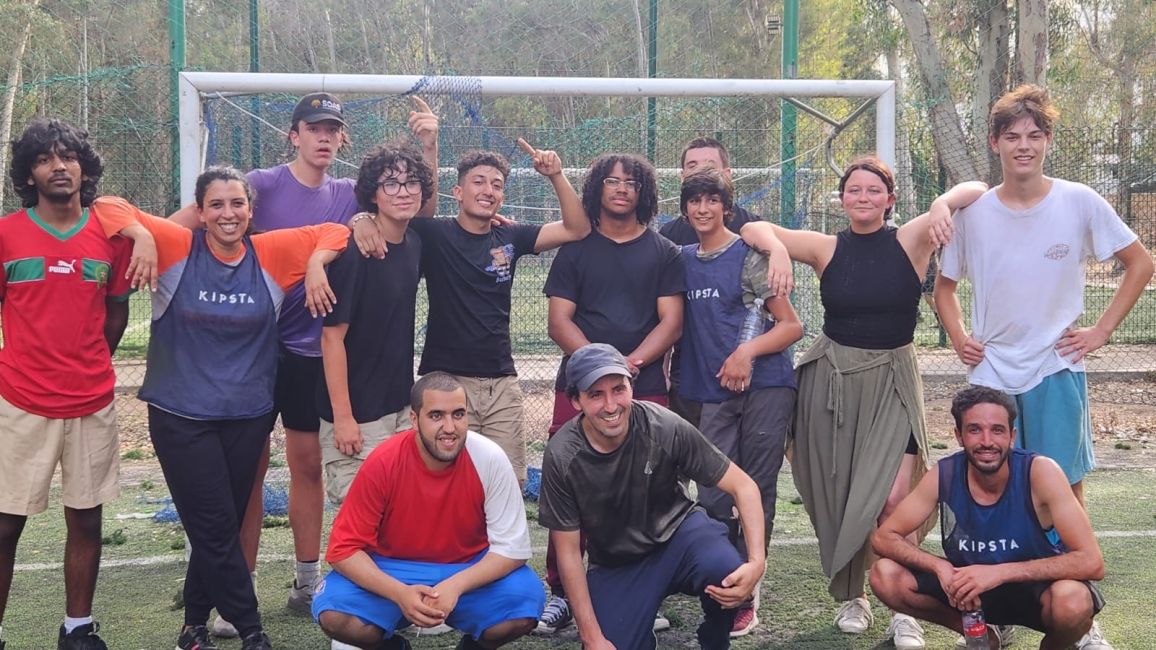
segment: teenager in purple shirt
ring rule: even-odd
[[[290,472],[289,517],[293,533],[296,559],[296,573],[287,604],[289,608],[306,614],[310,612],[314,584],[319,580],[319,561],[324,502],[319,435],[320,422],[314,395],[322,372],[320,342],[322,320],[313,318],[304,307],[303,287],[298,287],[287,295],[278,321],[280,344],[274,411],[280,414],[285,432],[286,457]],[[360,210],[353,190],[356,179],[330,177],[329,168],[349,140],[340,100],[330,93],[314,93],[302,97],[294,109],[288,139],[297,154],[288,164],[250,171],[246,176],[256,195],[252,221],[255,231],[266,231],[328,222],[343,223]],[[251,570],[255,567],[263,516],[262,483],[268,464],[268,453],[264,453],[242,527],[242,545]],[[409,115],[408,127],[421,143],[424,160],[436,171],[438,119],[422,99],[413,97],[415,108]],[[196,227],[195,213],[187,207],[171,217],[187,227]],[[216,636],[235,636],[232,626],[218,617],[212,628]],[[424,204],[418,216],[432,216],[436,210],[436,172],[433,199]]]

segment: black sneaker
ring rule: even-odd
[[[205,625],[199,625],[190,627],[184,630],[177,641],[176,650],[219,650],[217,645],[212,641],[210,636],[209,631]]]
[[[484,650],[484,647],[479,644],[473,637],[467,634],[464,634],[455,648],[455,650]]]
[[[107,646],[103,640],[98,636],[99,624],[94,622],[76,627],[71,633],[66,634],[63,624],[59,630],[57,650],[108,650]]]
[[[272,645],[267,635],[262,631],[258,631],[252,633],[244,638],[242,642],[241,650],[272,650]]]

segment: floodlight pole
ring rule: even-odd
[[[249,71],[255,73],[260,71],[259,46],[259,25],[258,0],[249,0],[249,52],[250,56]],[[250,143],[250,168],[256,168],[260,167],[261,149],[261,134],[259,120],[260,110],[259,99],[255,96],[250,99],[249,109],[253,116],[251,120],[252,124]]]
[[[778,222],[783,225],[795,226],[796,191],[795,172],[797,115],[795,105],[780,99],[781,114],[780,158],[782,173],[780,183],[780,213]],[[783,79],[796,79],[798,75],[798,42],[799,0],[784,0],[784,23],[781,66]]]
[[[180,111],[179,93],[181,82],[179,75],[186,66],[185,27],[185,13],[184,0],[169,0],[168,5],[169,10],[170,80],[170,119],[179,117]],[[170,196],[174,196],[176,188],[181,187],[183,195],[182,179],[180,175],[181,153],[179,119],[173,119],[173,125],[170,131]],[[180,207],[179,201],[174,207]]]

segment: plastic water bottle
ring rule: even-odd
[[[963,612],[962,617],[962,621],[963,635],[966,643],[965,647],[969,649],[978,649],[987,650],[989,647],[987,636],[987,627],[984,613],[982,609],[971,611]]]
[[[747,313],[742,323],[736,347],[751,340],[764,333],[764,326],[765,316],[763,307],[764,301],[760,298],[756,298],[752,304],[748,307]]]

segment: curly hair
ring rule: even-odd
[[[893,173],[887,164],[874,155],[865,155],[857,158],[847,167],[839,182],[838,191],[841,199],[848,180],[854,171],[862,170],[877,175],[883,182],[890,196],[895,196],[896,186]],[[884,219],[890,218],[893,207],[888,207],[884,212]]]
[[[434,172],[424,159],[421,150],[407,141],[399,140],[378,147],[366,154],[362,160],[354,190],[360,209],[377,214],[378,209],[375,198],[379,183],[384,178],[393,178],[404,172],[409,180],[418,180],[421,184],[421,206],[433,196],[434,180]]]
[[[682,182],[680,200],[680,211],[683,218],[687,218],[687,205],[691,200],[705,196],[718,195],[724,207],[724,223],[728,223],[733,215],[734,202],[733,201],[734,189],[732,181],[720,172],[712,167],[707,167],[689,174]]]
[[[610,176],[615,166],[621,164],[624,171],[640,183],[638,194],[638,202],[635,215],[639,223],[645,226],[656,216],[658,209],[657,181],[654,167],[644,158],[631,154],[604,154],[594,159],[589,166],[582,190],[582,203],[587,217],[593,226],[597,226],[601,217],[603,181]]]
[[[29,184],[36,158],[42,154],[71,152],[76,155],[81,167],[82,177],[80,192],[80,204],[85,207],[90,206],[97,196],[97,186],[104,170],[102,158],[89,141],[87,131],[58,119],[36,119],[29,124],[19,139],[12,142],[11,164],[9,174],[15,191],[21,199],[24,208],[36,206],[39,200],[39,191],[34,184]]]
[[[1059,111],[1051,102],[1047,90],[1039,86],[1031,84],[1024,84],[1001,96],[992,107],[989,116],[989,135],[993,138],[998,138],[1017,121],[1024,117],[1031,117],[1035,124],[1046,134],[1051,135],[1055,125],[1059,118]]]
[[[481,150],[472,150],[466,152],[459,160],[457,164],[458,180],[459,185],[470,170],[480,166],[489,166],[495,168],[502,174],[503,180],[508,179],[510,171],[510,164],[504,156],[496,152]]]
[[[221,165],[207,167],[197,178],[194,193],[195,203],[199,210],[204,208],[204,200],[209,186],[215,181],[231,182],[235,181],[241,184],[244,189],[251,210],[255,201],[255,194],[246,176],[234,167]]]

